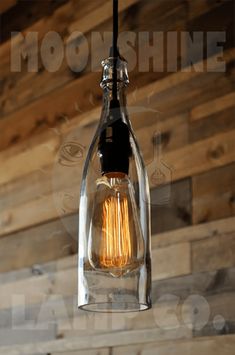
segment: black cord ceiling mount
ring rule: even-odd
[[[112,46],[110,50],[110,56],[113,57],[113,82],[112,93],[112,97],[114,101],[117,101],[117,64],[119,56],[118,43],[118,0],[113,0],[113,39]]]

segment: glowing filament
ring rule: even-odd
[[[111,196],[104,201],[103,206],[103,218],[102,239],[100,247],[100,264],[107,268],[111,268],[115,267],[120,268],[124,267],[130,263],[133,256],[129,221],[128,204],[127,198],[120,196],[120,193],[117,193],[116,196]]]

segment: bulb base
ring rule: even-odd
[[[131,154],[130,140],[129,135],[129,129],[127,125],[122,121],[120,108],[119,101],[111,101],[110,109],[110,113],[107,125],[105,126],[100,135],[99,143],[98,147],[100,159],[101,167],[101,171],[102,175],[110,173],[122,173],[128,175],[129,167],[129,158]]]

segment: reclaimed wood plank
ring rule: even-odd
[[[78,217],[81,170],[77,172],[71,180],[67,180],[71,186],[68,190],[67,186],[58,191],[56,184],[49,194],[40,196],[34,199],[33,194],[28,201],[23,203],[18,203],[16,206],[4,207],[0,210],[0,226],[1,224],[0,237],[27,228],[56,219],[63,218],[72,214]],[[166,192],[159,187],[154,187],[155,181],[152,182],[153,189],[151,191],[152,229],[154,233],[160,232],[189,225],[191,224],[191,186],[189,178],[184,180],[175,182],[168,181],[170,190]],[[66,173],[66,180],[70,176]],[[72,169],[71,174],[75,173]],[[75,216],[75,224],[77,223]],[[73,225],[74,230],[77,229]]]
[[[39,330],[31,329],[10,329],[12,328],[6,329],[1,329],[0,332],[0,342],[1,346],[11,346],[14,344],[15,346],[19,345],[23,345],[29,343],[37,342],[38,343],[46,341],[55,340],[56,340],[56,329],[55,325],[50,325],[52,326],[48,326],[48,329],[37,329]]]
[[[64,257],[70,253],[76,252],[78,231],[77,218],[77,214],[66,217],[60,220],[53,221],[47,224],[36,226],[0,239],[1,258],[2,262],[0,271],[5,273],[0,274],[0,283],[4,283],[8,280],[24,279],[25,275],[31,276],[34,271],[34,265],[38,265],[39,273],[42,268],[42,273],[54,268],[53,263],[51,267],[43,265],[46,261],[51,261],[56,260],[56,271],[58,268],[58,263],[68,265],[75,268],[77,256],[68,256],[67,258],[58,260],[58,258]],[[152,246],[153,250],[173,246],[178,243],[190,243],[198,240],[209,239],[217,235],[225,235],[233,233],[235,229],[235,217],[231,217],[220,220],[193,226],[176,229],[168,232],[159,233],[152,236]],[[37,250],[47,248],[47,240],[52,241],[49,243],[58,243],[58,245],[44,252],[38,254]],[[21,252],[17,258],[15,258],[15,251],[17,247]],[[12,271],[14,269],[16,270],[20,268],[29,268],[21,271],[21,273]],[[37,249],[34,250],[34,243],[37,243]],[[35,271],[37,274],[37,266]],[[32,237],[32,243],[30,240]]]
[[[173,329],[178,330],[175,335],[184,333],[190,335],[192,329],[195,336],[220,334],[219,332],[233,333],[233,324],[235,317],[233,304],[234,294],[234,282],[235,274],[234,269],[221,270],[205,273],[205,272],[163,280],[154,281],[153,286],[153,301],[154,307],[152,311],[140,313],[135,313],[130,316],[117,315],[117,316],[85,313],[76,309],[76,295],[67,299],[61,294],[58,296],[52,294],[44,300],[42,304],[38,305],[28,305],[25,310],[25,298],[21,306],[14,308],[14,326],[21,330],[31,321],[31,329],[38,325],[38,329],[47,329],[49,322],[57,323],[57,338],[76,336],[97,335],[97,332],[105,332],[136,329],[148,329],[158,326],[165,332]],[[12,310],[0,310],[1,319],[0,327],[4,329],[12,329]],[[219,330],[218,318],[218,314],[223,323]],[[210,309],[210,316],[200,317],[208,312],[207,307]],[[198,312],[194,313],[195,307],[196,307]],[[50,279],[54,280],[52,274]],[[25,314],[26,318],[21,316]],[[161,340],[161,332],[159,335]]]
[[[29,21],[22,24],[28,28],[24,28],[24,34],[37,31],[38,33],[40,43],[45,35],[52,29],[58,33],[64,38],[65,37],[66,29],[72,22],[82,18],[90,11],[91,12],[93,11],[94,7],[99,6],[108,0],[104,0],[90,1],[89,3],[84,0],[80,0],[79,2],[74,2],[73,0],[69,0],[64,4],[60,4],[59,8],[54,11],[48,15],[46,19],[44,18],[34,18],[34,23],[33,21],[30,25]],[[0,47],[0,62],[1,60],[0,73],[2,74],[5,70],[10,68],[10,58],[11,46],[16,46],[20,40],[20,36],[16,36],[11,40],[5,41]],[[48,12],[48,6],[44,6],[44,11],[47,10]],[[95,24],[91,24],[92,28]],[[15,26],[14,30],[16,30],[17,26]],[[9,32],[7,35],[9,36]]]
[[[235,289],[235,285],[234,281],[235,277],[235,268],[233,267],[226,269],[218,269],[213,271],[201,272],[194,272],[190,275],[176,277],[169,279],[160,280],[153,282],[152,295],[152,299],[153,303],[154,303],[163,296],[168,294],[177,296],[180,299],[185,300],[191,295],[198,295],[206,298],[207,299],[216,294],[234,293]]]
[[[93,108],[88,100],[90,87],[93,87],[93,99],[94,103],[100,102],[101,91],[95,83],[99,81],[99,73],[91,73],[87,78],[80,78],[76,80],[61,91],[59,90],[52,93],[48,96],[25,107],[8,117],[8,125],[5,120],[1,120],[0,125],[1,131],[4,132],[2,143],[2,148],[9,146],[10,142],[19,140],[26,138],[35,131],[39,131],[44,127],[49,127],[59,121],[67,121],[72,117],[79,116],[73,120],[78,124],[85,115],[77,115],[77,110],[85,110]],[[184,96],[188,91],[188,83],[194,81],[194,86],[203,90],[204,83],[210,83],[214,86],[216,77],[221,77],[221,80],[215,82],[219,84],[222,80],[222,87],[228,86],[227,90],[232,90],[232,86],[231,81],[223,79],[223,73],[211,73],[207,75],[206,73],[189,73],[179,72],[168,76],[164,79],[148,85],[141,89],[137,90],[134,96],[129,95],[128,100],[129,105],[134,105],[155,108],[162,113],[167,108],[167,114],[170,114],[169,109],[169,97],[183,101],[182,93],[178,88],[185,85]],[[225,61],[230,62],[235,57],[235,49],[225,53]],[[204,94],[197,95],[198,99],[206,98],[211,90],[205,90]],[[11,125],[14,127],[14,132],[10,129]],[[191,90],[191,96],[194,91]],[[196,102],[192,101],[195,106]],[[217,66],[221,66],[218,62]],[[139,82],[138,86],[142,83]],[[82,90],[78,89],[82,87]],[[16,131],[18,132],[16,137]]]
[[[75,216],[69,216],[64,221],[59,219],[42,225],[38,227],[34,226],[21,232],[17,232],[8,238],[0,238],[0,260],[1,258],[0,269],[0,273],[28,267],[32,267],[32,273],[35,264],[40,264],[65,257],[77,252],[77,220]],[[68,230],[68,225],[71,228]]]
[[[185,326],[200,334],[200,330],[209,334],[217,334],[219,327],[214,327],[212,323],[215,317],[219,315],[225,319],[220,330],[224,329],[225,333],[233,333],[232,325],[235,318],[235,310],[233,306],[233,301],[235,289],[235,268],[206,272],[194,273],[190,275],[176,277],[168,279],[154,281],[152,293],[153,309],[145,313],[119,314],[109,314],[85,313],[77,308],[77,301],[75,293],[67,297],[62,294],[58,295],[51,294],[39,304],[34,304],[22,303],[12,309],[0,309],[0,328],[7,329],[13,325],[22,329],[29,324],[34,328],[39,329],[47,327],[50,322],[57,324],[57,337],[62,338],[66,336],[94,334],[96,331],[103,332],[116,331],[124,328],[127,330],[133,329],[152,328],[158,326],[165,329],[181,327]],[[209,305],[210,313],[206,315],[206,320],[203,316]],[[199,312],[193,312],[198,305]],[[225,298],[227,302],[222,302]],[[44,269],[49,266],[43,266]]]
[[[113,12],[112,11],[112,5],[109,1],[105,1],[100,7],[96,8],[91,12],[91,11],[85,16],[84,17],[74,21],[71,24],[68,28],[68,32],[71,33],[78,30],[79,32],[86,33],[93,27],[99,26],[101,24],[107,20],[112,17]],[[118,10],[121,12],[125,10],[131,6],[139,1],[140,0],[128,0],[124,1],[120,1]]]
[[[76,290],[77,284],[76,280],[77,270],[76,266],[71,268],[52,273],[44,274],[38,276],[20,280],[14,282],[4,283],[0,288],[1,291],[0,296],[0,309],[12,308],[11,307],[13,303],[15,307],[20,305],[24,302],[31,304],[42,303],[45,298],[52,294],[58,297],[62,295],[65,296],[70,296],[76,294]],[[165,248],[161,248],[153,251],[154,259],[153,280],[161,279],[169,277],[182,275],[186,274],[190,274],[191,270],[190,259],[190,247],[188,243],[179,243],[174,248],[170,246]],[[181,257],[184,256],[184,262],[179,263],[178,260],[183,258]],[[169,257],[171,260],[171,268],[169,268]],[[22,297],[17,297],[17,295],[22,295]]]
[[[65,57],[60,69],[52,74],[46,70],[41,62],[40,63],[42,70],[36,73],[27,73],[26,63],[21,73],[11,73],[6,76],[6,73],[9,73],[9,53],[8,56],[8,63],[0,67],[0,73],[3,72],[4,82],[4,88],[1,100],[2,104],[1,106],[3,114],[8,114],[14,111],[40,97],[66,84],[72,83],[76,77],[83,75],[76,70],[78,62],[68,64]],[[102,16],[102,6],[110,6],[110,2],[106,0],[102,0],[98,2],[102,5],[83,17],[78,16],[78,21],[85,21],[81,26],[89,28],[89,33],[84,33],[90,47],[91,43],[91,30],[94,28],[101,33],[112,28],[112,21],[109,16],[106,22],[98,27],[96,24]],[[73,19],[75,13],[79,14],[80,4],[76,7],[74,2],[72,2],[64,15],[62,11],[58,13],[54,19],[51,19],[53,25],[53,21],[55,20],[58,28],[57,32],[61,33],[67,44],[68,27],[72,16]],[[109,43],[103,48],[98,41],[94,41],[93,46],[93,51],[95,55],[92,61],[96,60],[96,67],[91,69],[90,57],[88,58],[88,64],[83,72],[97,71],[97,65],[101,71],[100,64],[102,58],[108,57],[109,47]],[[124,11],[126,16],[129,7],[140,0],[121,1],[120,12]],[[152,17],[152,7],[149,11],[149,5],[142,1],[142,11],[147,11],[148,16]],[[123,26],[127,30],[133,25],[130,24],[131,18],[125,21],[125,26],[120,20],[120,33]],[[80,48],[80,54],[79,63],[83,61],[86,52]],[[47,32],[40,23],[40,28],[43,28],[43,33],[44,34],[51,30],[54,26],[49,25]],[[3,51],[3,61],[6,56],[6,52],[10,52],[8,48]],[[95,23],[89,19],[94,15],[96,19]],[[21,39],[16,37],[15,41],[16,45]],[[79,44],[86,47],[87,41]],[[157,5],[151,2],[153,8]],[[34,90],[31,89],[33,80]],[[60,21],[61,16],[63,20],[61,25]],[[0,59],[1,57],[1,47],[0,49]],[[133,27],[137,28],[137,24]],[[85,64],[87,61],[85,57]],[[27,49],[32,50],[32,48]]]
[[[63,264],[67,267],[75,267],[77,255],[65,257],[71,253],[76,252],[77,244],[78,227],[77,222],[77,215],[75,214],[70,216],[44,224],[30,228],[21,232],[17,232],[6,237],[0,239],[1,260],[0,273],[0,283],[3,284],[8,280],[13,282],[17,279],[21,279],[31,275],[35,272],[43,273],[52,270],[60,270]],[[225,235],[234,232],[235,228],[235,217],[231,217],[197,225],[182,228],[162,233],[153,234],[152,239],[152,247],[154,250],[160,248],[174,245],[178,243],[184,243],[210,238],[216,235]],[[12,270],[17,270],[20,268],[26,268],[19,273]],[[46,265],[41,264],[52,260],[52,264]],[[51,246],[49,249],[46,242],[49,241]],[[34,247],[36,242],[37,248]]]
[[[62,189],[67,190],[70,186],[78,183],[76,175],[78,175],[75,168],[71,167],[67,169],[60,168],[56,157],[54,166],[45,167],[42,169],[34,171],[20,178],[0,186],[0,198],[1,202],[0,212],[3,208],[5,211],[14,207],[15,206],[23,204],[30,200],[35,200],[41,197]],[[184,146],[187,142],[187,121],[185,115],[181,115],[168,120],[158,121],[152,125],[136,131],[137,138],[146,164],[150,164],[158,159],[159,152],[153,144],[153,140],[154,132],[161,132],[161,146],[164,151],[169,151]],[[89,132],[86,130],[82,130],[80,135],[83,138],[88,137],[80,142],[88,145],[88,141],[91,140],[94,133],[94,128],[90,127]],[[140,120],[142,121],[146,119],[146,116],[157,119],[155,113],[148,115],[148,113],[143,113],[134,116],[135,121]],[[82,156],[78,157],[79,165],[83,166],[85,156],[87,153],[87,146],[83,147]],[[76,148],[75,143],[72,143],[68,136],[62,144],[60,150],[61,151],[65,142],[70,143],[70,146]],[[80,137],[74,138],[76,135],[75,130],[74,132],[73,141],[80,141]],[[65,182],[62,176],[65,169],[66,169],[66,181],[70,183]],[[60,152],[56,155],[60,157]],[[24,185],[24,189],[22,189],[22,184]],[[176,123],[177,128],[174,127]]]
[[[0,347],[0,354],[16,355],[21,354],[27,355],[31,355],[33,351],[41,354],[49,351],[50,353],[57,352],[70,351],[86,349],[102,348],[106,346],[110,347],[121,346],[132,344],[148,343],[156,341],[155,339],[167,340],[179,338],[185,338],[185,333],[174,330],[170,330],[167,332],[165,332],[160,329],[150,329],[146,330],[142,330],[130,331],[111,333],[106,333],[104,338],[103,334],[94,335],[92,344],[89,336],[85,336],[80,338],[76,337],[71,338],[67,339],[61,339],[54,341],[47,341],[39,343],[21,345],[13,347]]]
[[[110,355],[110,350],[107,348],[102,348],[104,349],[94,350],[90,349],[88,350],[82,350],[73,352],[67,351],[69,352],[54,352],[50,354],[53,355]]]
[[[190,242],[198,240],[209,238],[216,235],[221,235],[228,234],[235,231],[235,217],[229,217],[231,218],[226,218],[196,225],[186,227],[154,235],[153,234],[152,241],[152,247],[156,248],[163,247],[173,244],[181,242]]]
[[[209,239],[202,240],[192,242],[192,270],[196,272],[204,270],[207,271],[214,270],[220,268],[225,268],[229,265],[230,266],[235,266],[235,233],[219,236],[215,236]]]
[[[207,138],[211,136],[219,133],[226,132],[235,128],[235,107],[230,107],[222,111],[217,112],[199,120],[189,122],[189,129],[188,133],[189,141],[192,142],[198,141],[198,140]]]
[[[0,307],[2,309],[17,307],[23,304],[29,305],[38,304],[42,304],[50,294],[54,294],[56,298],[61,298],[61,295],[66,296],[70,296],[76,294],[77,282],[76,280],[77,276],[77,268],[73,268],[71,269],[58,271],[56,274],[55,272],[28,278],[24,280],[24,279],[11,283],[7,283],[2,285],[1,294],[0,298],[2,303]]]
[[[69,0],[59,0],[55,1],[49,0],[45,0],[42,4],[41,0],[27,1],[23,1],[19,0],[15,1],[15,3],[9,0],[9,5],[15,5],[8,8],[8,11],[2,12],[1,21],[1,44],[8,40],[11,36],[11,32],[18,31],[23,31],[34,23],[41,19],[46,18],[52,14],[56,9],[66,3]]]
[[[190,246],[188,243],[179,243],[173,246],[166,247],[153,250],[153,281],[163,282],[164,286],[164,279],[173,278],[174,281],[165,282],[169,290],[169,283],[172,291],[174,283],[178,284],[175,276],[189,275],[192,271],[193,273],[224,268],[234,266],[235,263],[233,246],[235,238],[234,234],[225,236],[213,237],[204,241],[195,241],[192,245],[192,269],[191,269]],[[66,269],[20,280],[3,284],[0,288],[0,309],[7,309],[13,307],[18,307],[27,304],[27,306],[42,303],[47,299],[49,295],[53,295],[54,299],[71,296],[76,294],[77,281],[76,283],[77,268],[72,267]],[[156,283],[153,288],[153,301],[159,296],[159,292],[165,289],[160,286]],[[214,292],[213,283],[210,279],[206,289]],[[205,288],[205,283],[201,280],[199,286]],[[230,288],[234,286],[227,279],[227,283]],[[195,286],[191,279],[191,288],[195,290]],[[180,287],[185,287],[184,282]],[[174,294],[178,295],[175,289]],[[210,254],[210,259],[207,258]]]
[[[204,118],[215,113],[220,112],[228,108],[235,106],[235,92],[230,93],[223,96],[210,101],[196,107],[191,110],[190,115],[190,119],[193,121],[199,120]]]
[[[127,353],[131,355],[137,355],[141,353],[143,355],[156,355],[154,354],[162,355],[166,355],[172,353],[175,355],[180,355],[184,354],[197,355],[200,353],[202,355],[223,354],[224,355],[233,355],[234,351],[235,341],[234,335],[225,335],[218,337],[204,337],[196,339],[191,340],[173,341],[165,344],[163,343],[156,343],[145,345],[136,345],[125,347],[121,347],[114,349],[113,354],[116,355],[120,355],[124,353]]]
[[[175,181],[211,170],[216,167],[223,166],[235,161],[235,130],[228,132],[219,134],[209,138],[186,146],[175,151],[166,153],[163,157],[163,161],[165,162],[172,172],[171,181]],[[31,217],[31,222],[40,223],[45,220],[56,218],[58,215],[57,205],[55,204],[51,195],[47,195],[37,200],[38,209],[32,209],[32,203],[35,207],[34,201],[28,202],[24,205],[24,209],[17,207],[1,213],[0,218],[2,224],[1,235],[12,232],[21,228],[27,227],[29,220],[25,211],[28,210]],[[0,182],[3,183],[12,179],[16,179],[17,176],[23,175],[32,171],[32,166],[36,169],[39,160],[31,153],[24,153],[6,160],[6,155],[1,155],[0,160],[1,166],[6,166],[0,177]],[[41,153],[46,150],[44,144],[34,148],[37,153],[43,161],[48,160],[52,160],[54,155],[53,153],[46,155]],[[151,178],[155,172],[156,168],[156,163],[147,166],[147,170],[150,178],[150,184],[152,188],[154,184]],[[73,189],[73,196],[77,196],[79,183],[81,177],[81,170],[78,170],[77,178],[77,182]],[[69,214],[75,211],[78,205],[74,204],[72,212],[69,208],[65,213]],[[45,203],[48,204],[48,211],[44,210]],[[59,190],[56,194],[60,195]],[[58,139],[55,143],[58,144]],[[66,179],[66,175],[63,177]]]
[[[191,272],[191,249],[189,243],[180,243],[173,246],[170,246],[166,248],[160,248],[152,251],[152,274],[153,280],[159,280],[176,276],[190,274]]]
[[[151,84],[137,91],[135,98],[129,96],[129,104],[133,106],[133,101],[138,103],[138,106],[145,105],[147,104],[148,96],[149,95],[154,93],[154,97],[159,95],[160,92],[163,92],[166,97],[170,97],[164,92],[168,89],[172,89],[172,87],[177,86],[188,80],[194,80],[197,73],[184,73],[180,72],[172,75],[158,82]],[[100,113],[100,109],[95,109],[87,113],[77,116],[77,119],[70,122],[66,122],[60,129],[61,133],[67,134],[77,127],[78,123],[83,121],[85,124],[85,118],[87,123],[97,121]],[[52,139],[52,134],[48,132],[40,138],[44,137],[46,145],[50,145],[50,139]],[[33,143],[27,142],[27,144],[22,144],[22,147],[17,146],[17,149],[12,149],[12,155],[16,152],[20,150],[25,150],[25,146],[33,144]],[[4,152],[4,157],[8,158],[11,154],[10,152]],[[13,174],[19,174],[14,177],[21,175],[20,174],[20,168],[18,172],[13,171]],[[231,51],[228,57],[235,55],[235,51]],[[44,165],[48,164],[48,160],[40,164]],[[58,140],[58,137],[53,137],[53,141]],[[25,173],[28,173],[30,165],[29,165]],[[4,174],[1,178],[1,184],[3,181]],[[4,182],[9,181],[9,177],[5,180],[4,178]],[[39,142],[34,139],[35,144]],[[56,144],[55,142],[51,144],[54,146]],[[26,169],[26,164],[24,164],[24,169]],[[43,144],[39,145],[42,149]],[[40,168],[39,163],[36,167]],[[199,79],[199,85],[202,85]],[[28,117],[28,115],[24,115],[24,117]],[[9,127],[9,120],[7,127]],[[157,99],[160,100],[160,97]],[[21,122],[21,120],[18,121]],[[14,163],[17,164],[17,162]]]
[[[161,233],[166,231],[184,227],[191,224],[191,205],[192,201],[191,188],[191,179],[184,179],[176,182],[172,182],[170,176],[165,186],[159,186],[152,189],[150,193],[151,213],[151,229],[153,234]],[[157,161],[152,164],[158,165],[158,169],[163,170],[165,168]]]
[[[0,273],[0,283],[3,284],[10,282],[13,282],[26,279],[30,277],[52,273],[56,271],[65,270],[76,266],[77,264],[77,254],[71,254],[73,255],[66,256],[62,256],[62,258],[58,259],[53,259],[50,261],[42,264],[42,262],[38,262],[37,264],[32,264],[28,267],[24,266],[23,268],[19,269],[17,269]]]
[[[52,172],[47,176],[39,171],[31,173],[28,177],[29,181],[27,189],[29,191],[27,194],[20,189],[19,190],[20,184],[25,183],[25,175],[22,180],[16,180],[7,185],[3,185],[0,187],[1,193],[1,198],[3,202],[4,212],[2,216],[3,224],[10,220],[6,217],[13,212],[8,208],[22,203],[28,200],[40,197],[39,195],[47,195],[51,193],[51,180],[53,177]],[[165,134],[172,136],[171,131],[174,126],[173,120],[170,119],[170,124],[168,124],[168,120],[160,122],[153,126],[150,126],[144,129],[137,130],[137,135],[140,140],[141,147],[144,153],[145,160],[151,171],[151,156],[154,152],[150,148],[153,140],[149,139],[149,143],[145,138],[152,132],[158,130],[162,131],[163,138]],[[173,148],[185,144],[187,138],[181,135],[176,139],[168,139],[165,144],[164,139],[163,139],[163,149],[167,151],[173,149]],[[51,143],[45,144],[45,149],[48,147],[51,150],[56,149],[56,144],[57,137],[53,138],[53,134],[51,138]],[[66,173],[66,180],[70,180],[71,185],[75,175],[70,169]],[[62,176],[61,179],[59,173],[57,180],[57,184],[56,188],[65,188]],[[233,196],[228,196],[228,207],[226,210],[229,216],[232,212],[232,200],[229,199]],[[92,133],[85,130],[82,134],[83,137],[87,135],[87,141],[91,140]],[[32,218],[32,223],[40,221],[40,220],[36,210],[35,211],[36,218]],[[159,221],[155,222],[155,218],[153,220],[153,228],[154,226],[154,222],[159,229],[157,231],[161,231]],[[43,149],[44,151],[44,145],[41,145],[42,149],[40,154],[45,163]],[[182,126],[186,128],[181,120],[185,118],[180,116],[178,123],[182,122]],[[30,170],[30,161],[26,164],[26,168]],[[12,164],[14,169],[13,171],[17,171],[17,165]],[[14,201],[10,196],[14,192],[15,196]],[[73,183],[78,185],[77,177]],[[25,170],[25,164],[19,162]],[[34,186],[29,182],[34,180]],[[32,158],[32,162],[35,163],[36,159]],[[222,209],[218,209],[221,213],[225,210]],[[46,155],[47,160],[51,155]],[[220,180],[214,180],[213,183],[215,183]],[[36,203],[40,206],[40,200]],[[158,209],[162,212],[162,207]],[[198,210],[203,211],[203,209],[198,208]],[[81,165],[83,165],[83,161],[81,160]],[[216,205],[210,206],[215,208]],[[38,145],[36,149],[40,149]],[[155,212],[153,209],[153,213],[155,216]],[[68,175],[69,171],[72,173]],[[29,206],[27,203],[25,207]],[[55,217],[59,215],[56,213]],[[222,215],[217,217],[223,217]],[[166,226],[164,223],[164,229]],[[168,162],[167,158],[165,161]],[[171,171],[172,167],[170,167]]]
[[[235,160],[234,150],[235,146],[235,139],[234,141],[235,131],[233,130],[226,133],[222,133],[200,141],[186,146],[173,152],[165,153],[165,159],[167,163],[172,169],[172,180],[176,180],[202,173],[203,172],[211,170],[216,167],[223,166],[230,163],[234,162]]]
[[[210,172],[206,172],[200,175],[193,176],[192,181],[192,220],[194,224],[224,218],[235,215],[235,164],[231,164],[220,168],[214,169]]]
[[[102,333],[112,331],[146,329],[152,329],[158,327],[167,331],[171,329],[177,329],[181,332],[185,327],[185,334],[191,335],[191,330],[194,337],[227,334],[234,334],[235,313],[234,300],[234,292],[220,293],[217,291],[216,295],[203,296],[200,294],[191,294],[189,291],[187,295],[180,296],[176,296],[172,293],[164,294],[158,299],[156,299],[152,309],[147,312],[142,312],[129,315],[123,314],[104,314],[96,313],[88,315],[83,313],[78,315],[76,310],[71,318],[58,319],[58,337],[64,338]]]
[[[98,89],[94,91],[97,74],[98,73],[93,73],[93,79],[90,81],[88,77],[84,78],[82,77],[77,80],[71,82],[67,85],[62,90],[58,88],[55,92],[52,92],[49,101],[47,96],[33,102],[32,102],[24,108],[16,110],[9,118],[18,126],[20,121],[20,127],[17,131],[11,132],[11,137],[8,136],[9,132],[4,134],[4,143],[2,140],[2,144],[5,147],[9,146],[11,142],[18,141],[22,138],[28,136],[32,131],[36,132],[42,130],[54,124],[58,121],[58,116],[74,117],[76,113],[73,105],[77,102],[81,110],[85,110],[89,104],[89,99],[91,92],[90,88],[92,87],[94,96],[93,100],[95,105],[100,102],[100,95]],[[189,103],[195,101],[195,95],[199,94],[194,91],[190,92],[187,88],[185,91],[185,103]],[[225,90],[225,83],[222,85],[223,89],[219,88],[223,95],[230,90],[231,83],[227,80],[227,85]],[[38,86],[45,88],[49,87],[44,84],[54,80],[54,75],[52,79],[47,78]],[[159,73],[153,73],[151,72],[149,76],[149,80],[159,77]],[[173,96],[168,94],[167,99],[168,105],[165,104],[165,108],[174,107],[174,102],[169,106],[169,97]],[[31,117],[27,121],[27,127],[24,123],[24,117]],[[211,90],[206,89],[207,96],[211,96]],[[17,98],[13,98],[12,102],[17,103]],[[204,95],[196,95],[203,100]],[[22,88],[21,91],[20,101],[22,104]],[[1,120],[1,125],[4,125],[5,120]],[[187,77],[186,73],[180,73],[184,74],[185,78]],[[217,83],[214,77],[213,83]],[[32,81],[32,77],[30,77],[30,84]],[[38,92],[36,88],[33,93]],[[13,120],[14,115],[18,117]],[[29,84],[26,85],[28,91]],[[59,103],[59,107],[55,110],[55,109]],[[85,91],[85,95],[81,94]],[[64,101],[67,96],[66,103]],[[134,86],[134,80],[132,80],[133,84]],[[161,102],[162,98],[158,101]],[[6,107],[6,101],[4,105]],[[21,118],[19,120],[19,114]],[[21,132],[26,130],[26,132]]]

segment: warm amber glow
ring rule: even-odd
[[[131,263],[131,260],[133,256],[133,249],[131,243],[131,239],[129,221],[128,205],[127,198],[120,196],[120,193],[117,193],[117,196],[111,196],[104,201],[103,208],[103,218],[102,239],[100,247],[100,264],[107,268],[121,268]]]
[[[111,173],[99,180],[99,187],[95,198],[93,214],[93,222],[91,226],[89,239],[88,254],[90,264],[96,269],[107,272],[116,277],[118,277],[138,268],[143,262],[144,248],[144,244],[136,207],[132,189],[124,173]]]

